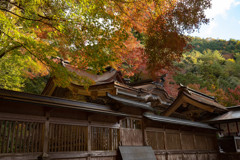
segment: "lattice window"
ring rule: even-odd
[[[0,121],[0,153],[21,153],[38,152],[42,152],[44,128],[43,127],[43,123],[33,122],[12,121],[8,121],[7,120],[3,121]]]
[[[114,128],[110,128],[96,127],[92,127],[91,130],[91,149],[94,150],[116,150],[118,148],[119,138],[119,130]]]
[[[143,128],[142,127],[141,120],[132,118],[126,118],[122,120],[121,121],[121,126],[124,128],[139,129]]]
[[[74,151],[87,151],[88,136],[87,127],[74,125],[53,124],[50,124],[49,131],[49,144],[48,151],[51,152]]]

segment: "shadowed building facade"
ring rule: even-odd
[[[214,98],[198,92],[184,86],[180,87],[178,96],[175,100],[167,94],[162,85],[157,82],[149,81],[145,81],[135,84],[127,84],[122,77],[120,72],[111,69],[101,75],[93,75],[83,71],[77,71],[66,64],[64,65],[81,76],[87,76],[96,82],[86,90],[76,82],[72,82],[68,88],[57,87],[52,77],[41,95],[36,95],[5,90],[0,89],[0,159],[54,159],[63,160],[67,159],[80,160],[107,160],[126,159],[126,157],[132,157],[138,160],[137,151],[146,152],[147,159],[167,160],[173,160],[177,159],[186,160],[196,159],[201,160],[217,160],[219,156],[216,133],[219,130],[215,127],[202,122],[225,113],[228,110],[216,102]]]

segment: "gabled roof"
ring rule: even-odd
[[[170,115],[174,112],[180,107],[186,104],[189,104],[198,108],[206,111],[211,113],[215,112],[216,113],[222,113],[227,112],[227,108],[216,102],[215,98],[213,97],[208,96],[202,93],[189,88],[184,86],[182,86],[179,88],[179,92],[178,96],[169,108],[165,111],[163,115],[165,116],[169,116]]]
[[[67,88],[76,95],[87,96],[91,97],[94,101],[98,97],[107,97],[107,94],[108,93],[115,97],[108,96],[108,97],[112,99],[121,98],[121,102],[130,100],[142,103],[153,102],[154,106],[161,105],[165,107],[170,105],[173,101],[173,98],[170,97],[165,90],[161,88],[157,88],[157,86],[150,81],[150,89],[141,88],[125,84],[123,79],[121,73],[113,69],[109,69],[101,75],[95,75],[82,70],[77,69],[68,64],[63,64],[69,71],[74,72],[80,76],[84,76],[87,77],[96,83],[93,85],[89,86],[88,90],[78,83],[73,81]],[[62,89],[58,87],[54,83],[54,79],[50,78],[44,90],[43,89],[42,95],[53,96],[61,97],[62,93]],[[120,94],[120,97],[116,96]]]
[[[125,83],[125,82],[120,71],[115,70],[114,68],[108,67],[107,66],[106,71],[101,74],[95,74],[88,72],[89,71],[79,69],[71,65],[66,61],[63,60],[58,57],[54,60],[62,63],[60,64],[68,70],[68,71],[73,72],[78,75],[78,76],[87,78],[90,80],[94,83],[90,88],[92,87],[97,88],[96,86],[102,85],[105,86],[109,87],[109,83],[111,87],[113,83],[117,81],[121,83]],[[52,76],[48,81],[42,93],[42,95],[53,96],[55,95],[52,95],[57,86],[54,82],[54,78]],[[72,89],[76,88],[84,90],[87,90],[76,80],[72,80],[68,88]],[[91,92],[86,92],[85,95],[91,95]]]
[[[226,107],[225,107],[217,102],[215,98],[216,97],[212,97],[204,94],[200,92],[194,90],[190,88],[187,88],[188,92],[184,92],[183,94],[184,94],[188,97],[194,100],[199,102],[200,103],[205,104],[211,106],[216,109],[223,110],[227,110]],[[190,94],[187,94],[188,93]]]
[[[122,83],[124,83],[124,79],[123,81],[121,73],[120,71],[116,71],[116,70],[112,68],[105,72],[100,75],[90,73],[86,71],[75,68],[72,66],[68,64],[63,65],[69,70],[69,71],[74,72],[79,76],[86,77],[90,79],[95,82],[95,85],[107,83],[113,82],[117,80],[118,81]],[[77,85],[79,84],[76,82],[71,82],[73,83]]]

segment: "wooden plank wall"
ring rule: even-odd
[[[218,160],[218,149],[216,139],[216,135],[214,134],[206,133],[202,133],[191,131],[185,131],[169,129],[149,128],[151,129],[146,129],[146,141],[147,145],[150,145],[155,151],[156,156],[158,160],[196,160],[194,159],[201,160]]]
[[[143,146],[143,133],[142,124],[142,120],[138,118],[129,118],[129,117],[120,121],[121,126],[120,129],[120,135],[121,145],[132,146]]]
[[[238,136],[240,132],[240,122],[238,121],[235,121],[231,122],[226,122],[218,124],[215,124],[215,127],[218,128],[220,128],[218,129],[222,131],[220,132],[222,136]]]
[[[143,141],[142,130],[138,129],[122,128],[120,130],[121,139],[121,143],[122,145],[133,146],[141,146],[143,145]]]

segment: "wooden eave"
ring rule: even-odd
[[[240,120],[240,110],[230,110],[230,111],[226,113],[212,119],[207,121],[207,122],[212,123],[216,123],[229,122],[236,121]]]
[[[146,112],[142,115],[148,119],[153,120],[151,121],[156,121],[164,123],[175,124],[179,125],[188,126],[199,128],[203,128],[207,129],[216,130],[216,128],[212,128],[214,127],[208,125],[208,124],[198,122],[194,122],[192,121],[186,120],[170,117],[156,115],[152,113]]]
[[[146,110],[148,110],[153,111],[154,109],[152,108],[150,103],[145,103],[139,102],[124,98],[118,96],[114,96],[108,93],[107,92],[107,96],[112,99],[118,102],[128,106],[139,108]]]
[[[109,83],[98,84],[90,86],[89,87],[88,89],[87,89],[82,86],[71,83],[71,84],[68,88],[75,93],[81,95],[90,96],[94,98],[98,97],[99,96],[106,96],[106,93],[110,93],[116,95],[116,91],[117,91],[115,87],[115,82],[107,82]]]
[[[213,105],[210,105],[210,103],[205,103],[207,102],[197,100],[191,97],[191,94],[183,92],[181,92],[181,93],[173,103],[163,114],[165,116],[169,116],[174,112],[184,103],[188,103],[196,107],[207,111],[211,113],[215,112],[213,111],[226,112],[227,110],[227,109]],[[215,101],[214,103],[216,103]]]
[[[127,116],[127,114],[119,112],[112,110],[110,106],[101,105],[93,103],[83,102],[71,100],[60,98],[46,96],[42,96],[33,94],[19,92],[0,89],[0,100],[8,100],[18,102],[24,102],[28,103],[39,104],[48,107],[55,107],[64,108],[75,109],[90,112],[95,112],[105,114],[109,114],[117,116]]]

